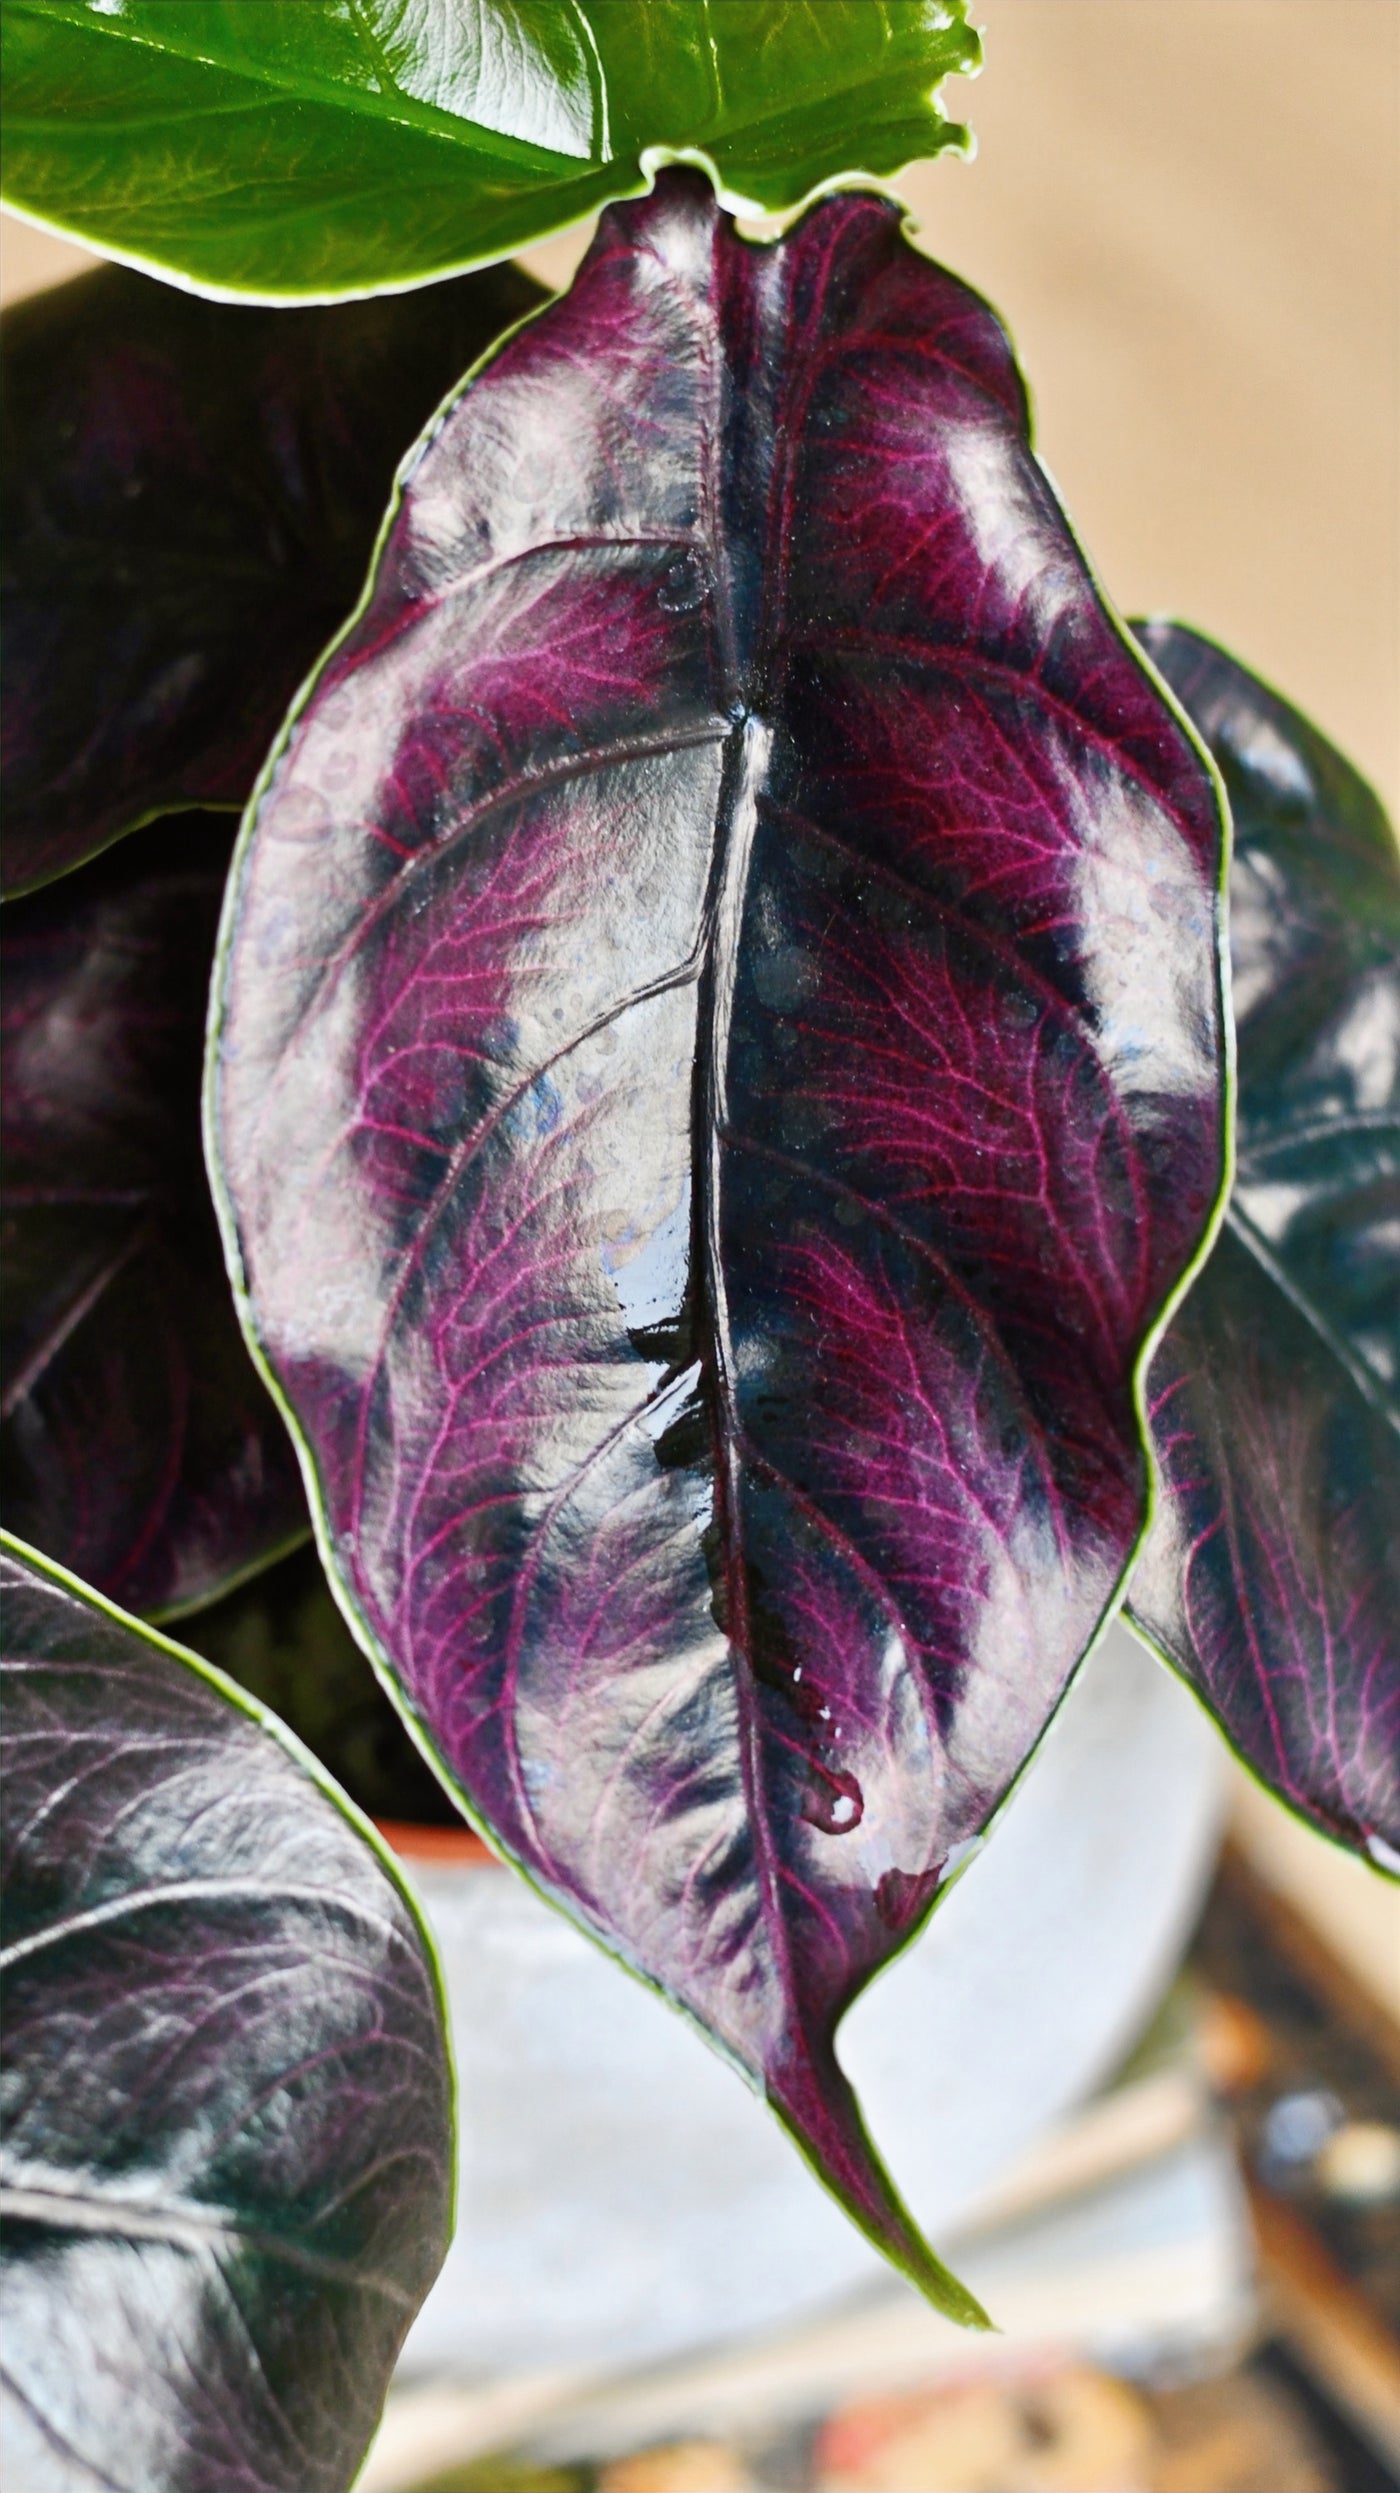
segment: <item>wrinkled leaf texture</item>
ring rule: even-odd
[[[4,1598],[3,2069],[3,2419],[7,2482],[33,2493],[343,2493],[368,2442],[398,2347],[447,2247],[454,2166],[450,2068],[431,1948],[399,1878],[289,1736],[192,1656],[154,1637],[6,1538],[0,1560]]]
[[[1230,947],[1238,1041],[1238,1135],[1235,1185],[1220,1240],[1164,1338],[1151,1371],[1149,1401],[1163,1487],[1157,1519],[1132,1585],[1128,1614],[1201,1694],[1254,1774],[1316,1827],[1400,1872],[1400,854],[1386,814],[1370,787],[1298,712],[1207,639],[1177,624],[1137,626],[1144,644],[1211,747],[1227,786],[1235,824]]]
[[[3,888],[13,894],[64,872],[151,816],[188,805],[242,807],[298,683],[357,600],[398,461],[448,390],[500,332],[545,298],[523,272],[504,268],[437,287],[430,296],[282,312],[207,303],[122,269],[108,268],[29,300],[4,316],[0,383],[0,620],[5,651]]]
[[[988,306],[909,247],[888,204],[854,195],[818,207],[779,245],[744,244],[699,177],[673,171],[644,206],[609,211],[572,291],[509,341],[445,415],[407,477],[364,611],[329,659],[273,761],[235,867],[210,1055],[210,1133],[251,1332],[309,1450],[330,1561],[368,1639],[473,1815],[545,1890],[691,2013],[756,2083],[870,2235],[965,2317],[976,2309],[924,2250],[875,2160],[834,2054],[834,2024],[996,1810],[1115,1596],[1143,1524],[1146,1463],[1133,1379],[1151,1329],[1210,1223],[1223,1161],[1217,797],[1202,755],[1103,606],[1028,443],[1024,388]]]
[[[784,213],[833,179],[890,176],[911,161],[970,143],[935,100],[943,77],[976,69],[981,50],[959,0],[477,0],[199,0],[5,0],[6,203],[134,264],[181,275],[207,292],[324,299],[414,283],[505,256],[649,182],[648,166],[678,149],[706,155],[730,205]]]
[[[192,1609],[305,1533],[308,1521],[296,1458],[282,1420],[249,1358],[234,1311],[201,1149],[199,1087],[209,979],[234,827],[224,817],[189,813],[149,827],[82,870],[0,911],[0,1016],[6,1063],[0,1103],[0,1490],[9,1527],[112,1598],[148,1616]]]

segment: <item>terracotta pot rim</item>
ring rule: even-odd
[[[483,1840],[469,1828],[431,1825],[395,1820],[377,1819],[373,1822],[380,1837],[397,1856],[407,1861],[453,1865],[466,1869],[499,1869],[504,1866]]]

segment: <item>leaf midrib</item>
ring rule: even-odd
[[[1229,1227],[1251,1259],[1300,1316],[1378,1414],[1400,1433],[1400,1412],[1386,1384],[1364,1358],[1352,1348],[1334,1328],[1232,1197],[1225,1211],[1224,1225]]]
[[[394,2280],[239,2219],[232,2212],[185,2201],[135,2203],[115,2193],[106,2196],[92,2186],[72,2191],[25,2180],[22,2159],[17,2166],[21,2179],[0,2178],[0,2217],[112,2239],[160,2242],[177,2249],[252,2254],[279,2262],[323,2281],[348,2285],[359,2291],[375,2293],[408,2309],[417,2309],[416,2298]]]
[[[1286,1116],[1262,1125],[1257,1135],[1251,1131],[1241,1143],[1237,1160],[1238,1175],[1247,1177],[1257,1162],[1266,1162],[1290,1149],[1333,1140],[1344,1141],[1359,1135],[1400,1138],[1400,1111],[1390,1102],[1381,1108],[1344,1111],[1335,1114]],[[1242,1110],[1241,1123],[1245,1122],[1248,1110]]]
[[[29,1398],[51,1365],[92,1314],[99,1303],[127,1267],[152,1242],[154,1233],[150,1222],[137,1223],[126,1240],[87,1281],[83,1288],[58,1311],[38,1342],[6,1385],[0,1398],[0,1421],[8,1422],[22,1403]],[[11,1211],[16,1208],[13,1197],[8,1200]]]
[[[68,1913],[0,1949],[0,1973],[53,1948],[149,1911],[175,1909],[192,1904],[207,1907],[235,1904],[307,1906],[321,1915],[334,1911],[372,1931],[381,1942],[399,1945],[404,1935],[397,1925],[350,1894],[332,1887],[241,1879],[204,1878],[165,1881],[155,1886],[124,1891],[82,1911]]]
[[[296,80],[246,60],[234,62],[162,42],[118,19],[60,16],[57,21],[76,34],[112,36],[185,67],[208,68],[220,76],[271,92],[289,107],[311,100],[327,109],[411,129],[419,137],[439,140],[463,153],[495,157],[505,164],[549,174],[566,167],[571,180],[630,167],[646,146],[681,145],[681,137],[629,140],[625,150],[614,151],[611,138],[611,98],[592,23],[581,6],[577,13],[588,34],[590,88],[594,90],[605,152],[577,156],[500,131],[407,95],[378,61],[377,73],[390,78],[391,95],[341,85],[314,72]],[[955,128],[936,94],[944,79],[967,67],[967,45],[947,40],[965,31],[957,23],[937,29],[937,41],[926,43],[923,61],[883,59],[863,76],[824,83],[785,111],[815,111],[842,98],[854,107],[873,89],[887,88],[905,70],[923,81],[910,98],[907,119],[926,122],[930,155],[945,149]],[[786,116],[767,102],[749,110],[735,107],[724,91],[715,39],[709,28],[709,0],[703,0],[716,107],[699,143],[710,146],[747,134]],[[7,0],[12,12],[53,23],[53,14],[20,0]],[[12,132],[27,125],[23,116],[12,116]],[[365,35],[356,10],[356,32]]]

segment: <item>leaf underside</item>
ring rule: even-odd
[[[425,297],[280,312],[206,303],[129,271],[108,267],[7,312],[0,375],[0,622],[5,650],[3,888],[10,895],[61,874],[154,814],[192,805],[241,807],[301,678],[357,600],[399,459],[446,392],[503,330],[545,298],[522,272],[506,268],[455,281]]]
[[[4,1601],[4,2137],[0,2173],[6,2323],[1,2397],[8,2481],[81,2493],[342,2493],[368,2441],[399,2345],[447,2247],[453,2163],[450,2079],[434,1970],[415,1914],[369,1844],[294,1754],[190,1659],[150,1639],[6,1542],[0,1564]]]
[[[234,827],[217,815],[186,814],[142,831],[116,851],[0,912],[0,1011],[6,1059],[0,1122],[0,1375],[0,1485],[8,1527],[111,1597],[146,1615],[192,1608],[306,1532],[305,1499],[287,1430],[249,1358],[234,1312],[201,1150],[199,1072],[208,984]]]
[[[674,172],[642,207],[611,210],[570,294],[521,330],[462,394],[413,464],[364,609],[296,716],[248,824],[211,1047],[211,1126],[249,1327],[312,1455],[330,1555],[366,1635],[471,1811],[547,1892],[692,2014],[756,2083],[870,2235],[964,2317],[976,2310],[923,2248],[874,2159],[833,2050],[842,2009],[910,1933],[1031,1752],[1133,1555],[1146,1493],[1134,1374],[1154,1317],[1200,1245],[1222,1169],[1217,804],[1203,762],[1100,601],[1027,440],[1024,389],[987,305],[908,247],[887,204],[851,195],[818,208],[779,245],[744,244],[698,177]]]
[[[6,202],[137,264],[177,273],[212,291],[271,298],[331,297],[414,283],[504,256],[646,185],[645,152],[705,151],[730,203],[783,214],[830,180],[892,175],[912,160],[970,144],[935,99],[942,78],[977,68],[981,49],[962,0],[569,0],[355,0],[143,0],[5,0]]]
[[[1132,1585],[1129,1614],[1201,1694],[1252,1771],[1316,1827],[1400,1869],[1400,996],[1400,853],[1381,805],[1364,781],[1302,716],[1213,644],[1180,625],[1139,625],[1139,635],[1216,756],[1236,822],[1230,934],[1239,1067],[1237,1175],[1224,1233],[1157,1352],[1148,1389],[1163,1490],[1157,1520]]]

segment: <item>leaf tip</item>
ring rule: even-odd
[[[895,2187],[870,2136],[855,2093],[828,2043],[767,2088],[767,2100],[818,2180],[883,2257],[945,2317],[959,2327],[997,2334],[996,2325],[973,2293],[938,2258]]]

